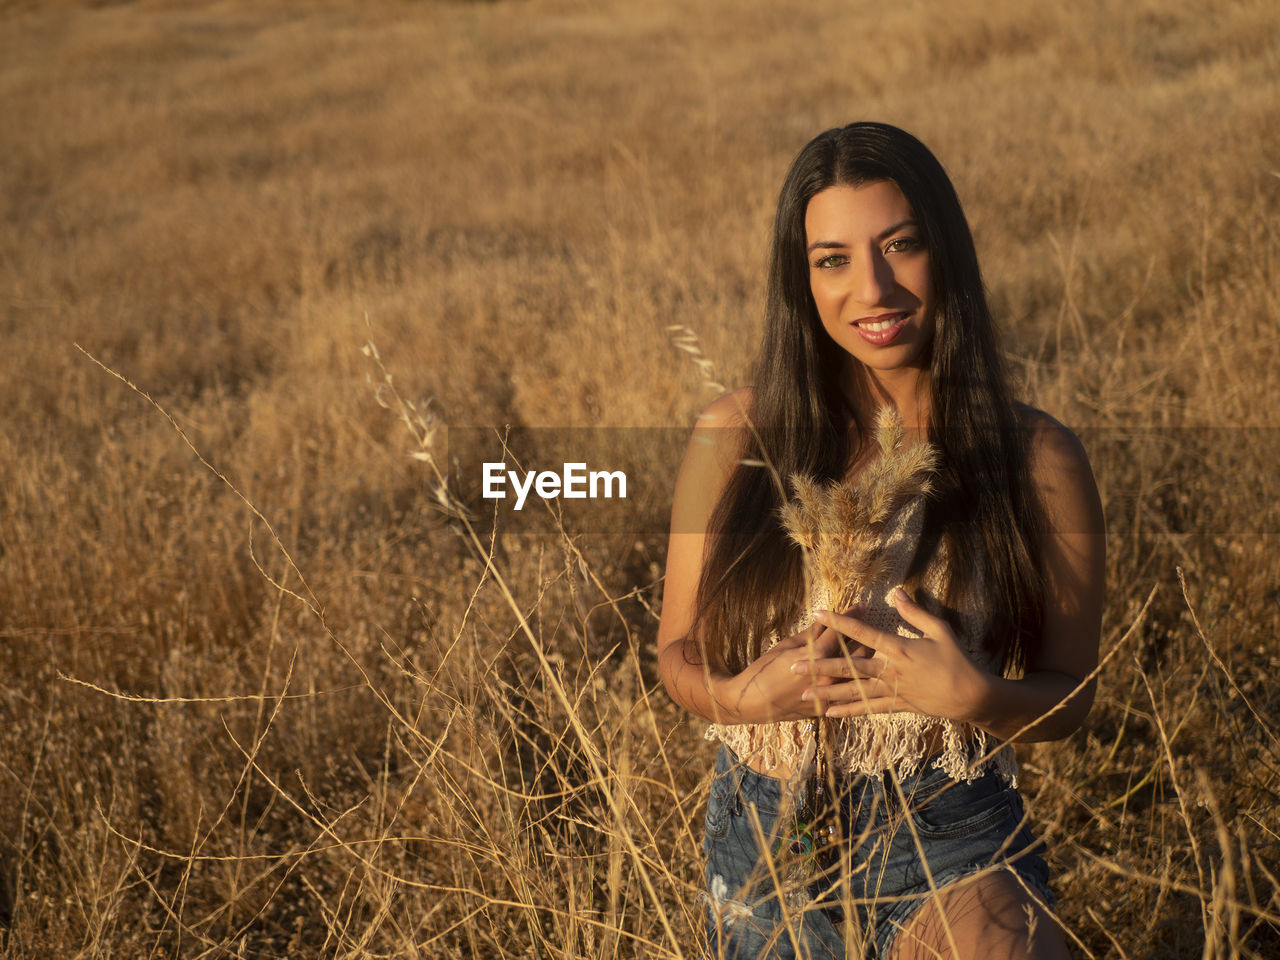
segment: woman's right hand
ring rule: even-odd
[[[739,673],[718,678],[713,682],[712,693],[723,714],[732,718],[732,723],[763,723],[811,718],[822,715],[822,705],[816,700],[801,699],[805,691],[814,686],[814,677],[807,672],[796,673],[792,668],[795,663],[841,656],[847,643],[840,634],[819,623],[815,624],[779,642]]]

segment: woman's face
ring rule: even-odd
[[[804,219],[811,291],[825,330],[840,347],[874,373],[924,368],[935,325],[930,259],[908,201],[892,181],[875,181],[856,186],[832,186],[811,198]]]

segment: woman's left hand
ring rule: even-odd
[[[803,695],[820,702],[827,717],[844,717],[904,711],[962,721],[969,720],[979,713],[994,677],[973,663],[959,645],[949,624],[918,606],[901,587],[894,590],[893,601],[900,616],[923,635],[916,639],[876,630],[854,617],[821,610],[815,619],[870,650],[870,655],[857,655],[797,662],[792,670],[829,681],[817,683]]]

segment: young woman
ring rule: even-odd
[[[775,224],[764,336],[752,385],[715,401],[699,418],[677,479],[659,639],[661,677],[676,702],[712,723],[707,737],[722,740],[706,818],[708,937],[711,957],[1066,957],[1061,931],[1049,913],[1048,872],[1023,813],[1009,741],[1055,740],[1071,735],[1091,708],[1103,600],[1104,546],[1102,510],[1088,461],[1076,437],[1047,414],[1013,401],[967,222],[945,170],[919,141],[891,125],[858,123],[819,135],[797,155],[782,187]],[[863,517],[858,499],[874,500],[881,519],[852,538],[867,557],[854,608],[825,610],[833,601],[782,515],[800,477],[813,481],[808,489],[844,490],[847,515]]]

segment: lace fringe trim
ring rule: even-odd
[[[911,713],[896,713],[837,721],[832,732],[832,767],[842,775],[877,775],[890,770],[902,778],[917,772],[927,759],[931,729],[941,729],[943,750],[933,758],[931,766],[943,770],[953,780],[970,782],[989,771],[994,772],[1009,786],[1017,786],[1017,766],[1011,746],[996,746],[986,732],[965,723]],[[765,724],[729,725],[711,724],[704,733],[705,739],[723,741],[743,760],[766,771],[784,767],[799,773],[812,761],[813,721],[802,720]]]

